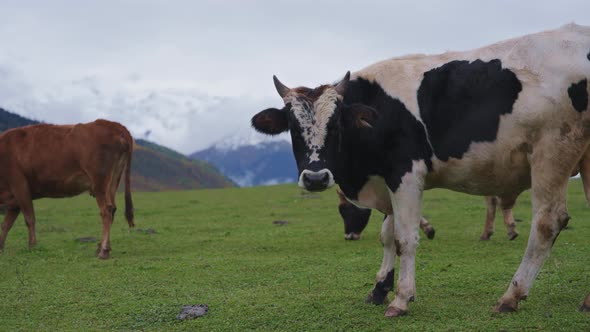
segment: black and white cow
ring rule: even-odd
[[[423,189],[444,188],[476,195],[499,196],[516,196],[527,188],[532,188],[533,216],[531,231],[524,257],[506,292],[498,301],[495,310],[501,312],[515,311],[520,300],[527,297],[529,289],[558,235],[569,219],[566,208],[566,190],[570,174],[579,164],[587,195],[590,188],[590,155],[587,151],[590,141],[590,112],[588,108],[588,79],[590,75],[590,27],[569,24],[558,29],[512,39],[467,52],[450,52],[433,56],[415,55],[381,61],[346,77],[338,83],[310,89],[305,87],[290,89],[275,78],[275,85],[285,104],[281,109],[265,109],[252,118],[253,127],[261,133],[274,134],[290,131],[299,173],[299,185],[310,191],[323,191],[337,182],[348,199],[388,214],[382,228],[381,238],[384,245],[384,258],[369,300],[379,303],[392,288],[395,257],[399,255],[399,275],[395,297],[385,312],[385,316],[399,316],[406,313],[415,296],[415,261]],[[589,304],[587,299],[582,306],[587,309]]]

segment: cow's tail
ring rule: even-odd
[[[131,184],[131,161],[132,159],[134,142],[132,137],[129,132],[125,130],[127,134],[127,138],[129,146],[128,156],[125,168],[125,215],[128,222],[129,227],[135,227],[134,220],[134,212],[130,186]]]
[[[587,203],[590,207],[590,146],[585,152],[581,159],[579,163],[579,171],[582,181],[584,191]]]

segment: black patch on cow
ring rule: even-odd
[[[587,58],[590,62],[590,51],[587,55]]]
[[[365,209],[359,208],[354,205],[350,203],[341,203],[339,206],[339,211],[344,223],[345,230],[345,234],[355,233],[360,235],[365,228],[368,223],[371,213],[371,209]]]
[[[522,89],[522,85],[514,73],[507,69],[503,69],[500,60],[496,59],[489,62],[478,60],[473,62],[465,61],[452,61],[425,73],[417,94],[421,117],[425,124],[436,156],[445,162],[450,158],[461,158],[472,142],[491,142],[495,140],[498,131],[500,116],[511,112],[519,93]]]
[[[340,129],[341,133],[340,152],[331,167],[335,180],[348,198],[357,199],[358,193],[371,175],[377,175],[384,178],[389,188],[395,192],[399,186],[404,175],[412,170],[412,161],[424,160],[429,170],[432,169],[431,159],[432,151],[428,143],[424,126],[414,117],[400,100],[390,97],[379,84],[360,78],[349,82],[344,97],[344,105],[340,106],[342,124]],[[377,118],[371,127],[359,127],[355,125],[356,119],[346,116],[359,107],[370,107],[374,109]]]
[[[394,283],[394,269],[393,269],[387,273],[386,278],[382,281],[377,282],[374,288],[371,293],[372,303],[377,304],[383,304],[386,298],[388,293],[393,289]]]
[[[568,89],[568,94],[574,108],[577,112],[581,112],[585,111],[588,107],[587,79],[583,79],[577,83],[572,83]]]

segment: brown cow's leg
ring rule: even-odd
[[[36,224],[34,208],[28,182],[25,176],[21,174],[16,173],[9,176],[9,184],[13,195],[23,215],[28,228],[29,242],[29,248],[35,246],[37,242],[36,238],[35,225]]]
[[[96,199],[100,212],[101,217],[103,224],[103,234],[102,241],[98,245],[97,253],[99,259],[108,259],[110,255],[110,231],[113,220],[114,210],[114,206],[108,201],[107,196],[103,193],[96,193]]]
[[[502,210],[503,216],[503,220],[507,230],[507,235],[509,240],[513,240],[519,235],[516,231],[516,224],[514,219],[512,210],[514,206],[516,201],[516,197],[502,197],[500,202]]]
[[[580,311],[585,312],[590,312],[590,292],[585,299],[581,307],[580,306]]]
[[[21,206],[21,208],[26,224],[28,228],[29,238],[29,248],[33,247],[37,244],[35,227],[36,221],[33,205],[31,200],[29,203]]]
[[[485,196],[487,212],[486,215],[486,219],[483,231],[481,237],[480,235],[480,240],[489,240],[492,235],[493,235],[494,231],[494,225],[497,205],[498,201],[497,197],[493,196]]]
[[[8,233],[12,227],[14,223],[20,212],[20,208],[16,207],[8,207],[6,211],[6,214],[3,221],[1,226],[0,243],[0,252],[4,250],[5,241]]]

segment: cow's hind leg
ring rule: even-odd
[[[421,217],[420,221],[420,225],[419,223],[421,229],[427,237],[429,239],[433,239],[435,236],[435,230],[433,226],[423,217]]]
[[[4,250],[5,241],[8,233],[12,227],[14,223],[20,212],[20,208],[16,207],[8,207],[3,221],[1,226],[0,241],[0,252]]]
[[[114,216],[115,208],[108,198],[108,195],[103,192],[99,193],[96,193],[96,199],[98,206],[100,210],[100,215],[102,220],[103,226],[103,234],[102,241],[98,245],[97,252],[98,258],[103,259],[108,259],[110,255],[110,231]]]
[[[500,205],[502,209],[503,216],[503,220],[507,231],[507,235],[509,240],[513,240],[519,235],[516,231],[516,225],[513,214],[512,210],[514,206],[516,201],[516,197],[502,197],[500,201]]]
[[[526,299],[529,290],[537,274],[550,253],[552,246],[561,230],[566,226],[569,219],[566,208],[566,196],[568,179],[571,172],[568,165],[574,165],[576,156],[568,155],[564,153],[552,154],[540,148],[534,151],[532,157],[531,168],[533,219],[527,247],[519,268],[514,275],[507,291],[499,300],[495,308],[497,312],[511,312],[516,310],[519,300]]]
[[[387,300],[387,294],[393,289],[394,279],[394,270],[396,255],[396,251],[394,237],[394,221],[392,215],[388,215],[384,220],[382,226],[380,238],[383,245],[383,258],[381,266],[377,274],[375,287],[372,290],[366,300],[367,303],[382,304]]]
[[[584,301],[579,310],[583,312],[590,312],[590,292],[586,297]]]
[[[495,225],[494,225],[497,206],[498,198],[494,196],[485,196],[486,206],[486,220],[484,225],[484,229],[481,236],[480,235],[480,240],[489,240],[493,234]]]

